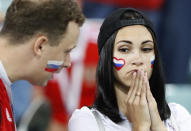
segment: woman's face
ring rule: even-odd
[[[145,26],[137,25],[132,25],[134,26],[129,26],[121,28],[118,32],[114,43],[113,56],[113,63],[114,74],[117,80],[121,83],[126,86],[129,86],[131,81],[133,72],[140,70],[146,71],[148,75],[148,79],[150,78],[152,73],[152,69],[154,62],[155,57],[154,50],[154,44],[153,39],[151,34]]]

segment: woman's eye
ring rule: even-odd
[[[153,48],[143,48],[142,50],[145,52],[149,52],[153,50]]]
[[[128,52],[130,50],[127,48],[120,48],[119,51],[122,52]]]

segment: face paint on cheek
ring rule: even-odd
[[[125,64],[125,60],[120,58],[121,59],[115,58],[117,57],[113,57],[114,68],[115,66],[116,70],[120,70]]]
[[[152,56],[151,61],[151,68],[153,68],[155,59],[155,56]]]
[[[63,61],[57,61],[51,60],[53,61],[48,61],[48,63],[45,69],[45,71],[54,73],[55,72],[63,65]]]

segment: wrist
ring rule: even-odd
[[[143,126],[139,126],[141,127],[133,127],[133,131],[149,131],[150,130],[149,127]]]
[[[169,131],[165,128],[158,128],[156,129],[152,129],[152,131]]]
[[[154,128],[150,128],[153,130],[151,131],[167,131],[166,126],[165,128],[164,124],[163,124],[159,126]]]

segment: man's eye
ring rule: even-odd
[[[153,50],[153,48],[143,48],[142,50],[145,52],[149,52]]]
[[[120,48],[119,51],[122,52],[128,52],[130,50],[127,48]]]

